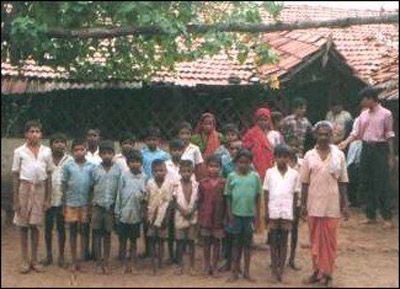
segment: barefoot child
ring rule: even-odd
[[[84,140],[74,140],[72,143],[72,150],[74,159],[66,163],[63,168],[62,179],[62,185],[64,213],[65,222],[70,226],[70,241],[72,260],[72,271],[79,270],[80,267],[77,260],[77,235],[79,231],[81,235],[81,250],[82,260],[85,259],[85,252],[89,252],[87,248],[88,244],[87,240],[88,236],[87,230],[89,229],[88,222],[89,195],[91,188],[91,177],[92,171],[95,165],[85,159],[86,144]]]
[[[238,153],[235,160],[237,165],[237,170],[229,175],[227,179],[224,193],[226,197],[226,203],[229,227],[228,230],[233,236],[233,266],[232,275],[229,281],[236,281],[239,277],[239,269],[242,252],[244,253],[244,272],[243,277],[250,281],[254,281],[250,276],[250,269],[251,251],[252,237],[254,230],[254,223],[259,213],[259,205],[260,195],[262,192],[262,188],[259,176],[256,172],[250,170],[250,166],[252,161],[252,153],[246,149],[241,149]]]
[[[52,174],[52,188],[51,207],[46,211],[45,218],[45,239],[47,256],[43,263],[43,265],[47,266],[53,263],[52,250],[52,240],[54,221],[56,224],[58,237],[59,253],[58,266],[63,267],[64,265],[65,232],[64,218],[63,214],[62,201],[61,180],[62,174],[62,169],[64,164],[73,159],[71,156],[65,153],[67,143],[66,136],[60,133],[56,133],[50,139],[50,145],[52,152],[52,157],[54,165],[54,170]]]
[[[228,123],[224,128],[224,143],[220,145],[220,147],[216,150],[214,154],[222,158],[229,155],[229,150],[228,148],[231,142],[233,142],[239,140],[239,131],[236,125],[232,123]]]
[[[133,150],[135,146],[135,143],[136,137],[129,133],[125,133],[120,137],[119,142],[119,144],[121,149],[121,153],[116,154],[114,158],[114,162],[119,165],[122,172],[130,171],[129,170],[129,168],[127,164],[126,157],[129,152]]]
[[[176,190],[177,184],[173,178],[167,177],[167,172],[164,160],[156,159],[152,163],[153,178],[148,181],[146,188],[148,211],[147,215],[149,244],[151,254],[153,274],[155,275],[157,271],[156,264],[156,256],[158,259],[158,267],[161,269],[164,250],[164,243],[167,238],[168,230],[168,210],[171,205],[173,192]]]
[[[195,239],[197,235],[197,210],[198,188],[198,183],[192,178],[194,169],[192,160],[181,160],[180,165],[180,170],[181,178],[176,189],[173,196],[174,204],[176,208],[175,215],[175,236],[177,243],[178,252],[177,256],[179,269],[178,273],[182,274],[184,265],[183,258],[185,245],[188,245],[190,258],[190,273],[194,274],[195,250]]]
[[[210,155],[207,160],[207,168],[208,176],[202,179],[199,186],[199,216],[200,236],[204,239],[203,254],[204,272],[206,276],[210,275],[217,276],[217,265],[219,260],[219,256],[221,245],[221,241],[224,236],[223,221],[225,215],[224,194],[225,180],[219,176],[221,168],[221,161],[219,157],[215,155]],[[212,263],[211,260],[211,246],[213,249]]]
[[[287,250],[288,236],[293,218],[293,212],[296,205],[298,194],[300,190],[300,184],[299,173],[287,165],[290,155],[290,151],[287,146],[277,145],[274,149],[274,158],[277,165],[267,170],[264,182],[266,217],[266,221],[270,227],[270,240],[272,271],[275,280],[281,283],[287,254]]]
[[[135,270],[137,270],[137,248],[136,241],[140,236],[140,225],[142,221],[141,209],[143,200],[145,196],[145,184],[147,177],[142,171],[142,158],[140,151],[134,150],[127,154],[127,164],[130,170],[122,173],[121,187],[118,191],[115,207],[115,218],[117,226],[117,230],[119,235],[119,246],[121,249],[121,258],[124,273],[129,273],[135,265]],[[128,265],[126,255],[127,239],[130,239],[130,254],[132,261]]]
[[[51,192],[51,173],[53,169],[53,165],[51,157],[51,151],[48,147],[41,145],[42,131],[42,127],[40,123],[36,121],[28,121],[25,126],[25,134],[26,142],[14,151],[12,168],[13,176],[13,186],[14,208],[15,213],[14,220],[14,224],[20,227],[21,237],[21,245],[23,261],[20,270],[21,273],[27,273],[32,269],[39,272],[43,271],[43,267],[38,263],[37,256],[37,251],[39,239],[39,233],[38,226],[41,226],[44,212],[50,205]],[[31,263],[28,259],[28,236],[29,230],[31,233],[31,242],[32,247]]]
[[[111,233],[113,226],[113,215],[116,196],[121,180],[121,168],[115,163],[112,160],[115,154],[114,151],[114,143],[111,141],[102,141],[99,146],[99,154],[102,159],[102,163],[94,168],[92,174],[93,193],[92,208],[92,216],[91,225],[94,235],[94,245],[96,265],[96,271],[100,273],[100,267],[104,273],[110,273],[110,268],[109,259],[111,247]],[[102,261],[102,257],[104,257],[103,263]]]
[[[160,160],[166,161],[171,159],[170,155],[166,152],[158,147],[160,139],[160,130],[155,127],[149,127],[146,132],[145,141],[145,146],[141,150],[142,157],[143,163],[143,169],[145,174],[149,179],[153,177],[152,166],[152,162],[157,159],[162,159]],[[143,222],[143,228],[145,244],[145,252],[140,256],[143,258],[147,258],[149,255],[149,242],[147,234],[148,227],[147,226],[147,222]],[[147,205],[143,211],[144,214],[147,214]]]

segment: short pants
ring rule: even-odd
[[[203,237],[212,237],[216,239],[222,239],[226,236],[225,235],[224,229],[220,228],[221,229],[216,229],[200,228],[200,236]]]
[[[83,223],[88,223],[88,206],[73,207],[67,206],[64,209],[64,214],[65,222],[68,223],[72,223],[76,222]]]
[[[91,226],[93,230],[103,230],[109,233],[112,231],[113,225],[114,224],[113,211],[96,205],[95,204],[92,208],[91,221]]]
[[[116,228],[118,235],[124,238],[128,238],[132,241],[134,241],[138,238],[140,238],[140,229],[141,223],[129,224],[119,222]]]
[[[246,245],[246,246],[250,246],[252,243],[253,233],[255,229],[254,228],[254,217],[233,216],[233,220],[232,223],[227,226],[226,229],[227,232],[233,235],[234,239],[240,239],[242,243]]]
[[[184,229],[175,229],[175,239],[178,240],[187,240],[194,241],[196,238],[198,233],[198,229],[196,225],[195,227],[194,225]]]

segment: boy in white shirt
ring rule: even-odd
[[[54,168],[50,148],[45,146],[41,145],[42,133],[42,125],[37,121],[28,121],[25,125],[25,132],[26,142],[14,151],[12,168],[13,178],[14,212],[15,210],[14,222],[21,230],[21,245],[23,262],[19,272],[26,274],[32,269],[39,272],[43,271],[43,267],[38,263],[37,256],[37,251],[39,239],[39,233],[38,226],[42,225],[44,213],[50,206],[51,196],[51,174]],[[31,232],[32,253],[30,263],[28,259],[28,235],[29,229]]]
[[[271,263],[273,274],[276,281],[281,282],[287,253],[288,234],[292,224],[294,208],[297,200],[300,189],[300,180],[299,173],[287,165],[290,154],[290,150],[287,146],[279,145],[274,148],[274,158],[276,162],[276,166],[267,170],[263,186],[265,194],[266,221],[270,227],[270,232]]]
[[[178,132],[179,140],[180,138],[183,142],[185,146],[183,153],[181,157],[182,160],[189,160],[193,162],[195,170],[196,179],[198,180],[199,176],[199,171],[201,170],[200,166],[202,166],[204,162],[201,152],[199,147],[195,145],[190,142],[192,134],[192,126],[187,122],[182,122],[178,128]]]
[[[120,153],[116,154],[113,161],[118,165],[123,173],[125,172],[129,172],[130,170],[128,165],[126,156],[134,149],[136,140],[135,136],[129,133],[125,133],[119,138],[119,143],[121,151]]]
[[[179,274],[183,274],[183,256],[185,244],[189,244],[190,264],[190,274],[194,274],[195,250],[195,241],[197,234],[197,213],[198,183],[192,178],[193,172],[193,163],[189,160],[181,160],[180,165],[180,170],[181,178],[176,189],[173,196],[174,204],[176,208],[175,217],[175,237],[177,241],[178,253],[177,260],[178,258]]]

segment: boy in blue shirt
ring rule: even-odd
[[[109,273],[109,258],[111,247],[111,233],[114,221],[113,220],[114,205],[121,180],[121,170],[118,164],[117,164],[112,161],[115,154],[114,147],[114,143],[111,141],[101,141],[99,148],[99,154],[102,160],[102,163],[96,166],[93,170],[92,174],[93,192],[91,225],[94,233],[94,247],[96,263],[96,270],[99,271],[101,266],[103,273]],[[102,252],[102,248],[104,248],[104,262],[101,263]]]

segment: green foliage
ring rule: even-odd
[[[250,34],[244,42],[242,33],[224,33],[211,30],[201,34],[188,30],[188,24],[202,24],[261,23],[261,9],[267,9],[275,19],[282,8],[281,4],[273,2],[237,2],[155,1],[106,2],[94,1],[79,1],[75,2],[55,1],[13,2],[2,2],[2,32],[6,32],[2,42],[2,59],[8,58],[15,65],[21,65],[24,60],[33,59],[39,64],[67,68],[71,79],[84,82],[89,81],[102,81],[112,79],[124,80],[141,79],[146,81],[151,79],[155,72],[164,69],[173,70],[175,64],[180,61],[197,59],[206,55],[214,55],[222,51],[229,52],[233,48],[237,49],[237,61],[244,63],[252,50],[255,52],[257,64],[261,65],[276,60],[276,56],[262,42],[259,34]],[[106,39],[94,38],[84,39],[50,38],[45,32],[50,29],[76,30],[86,28],[97,28],[108,29],[118,27],[158,27],[161,32],[148,35],[143,34]],[[96,61],[97,57],[102,58],[106,61]]]

